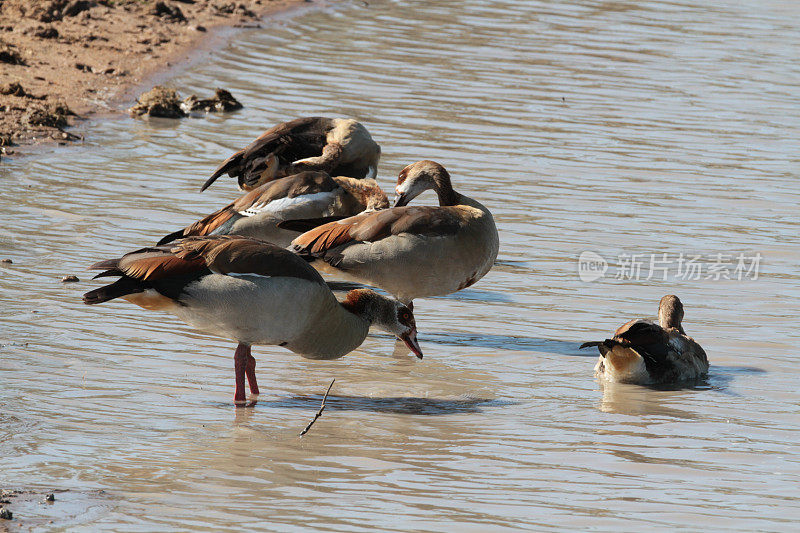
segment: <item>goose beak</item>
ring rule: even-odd
[[[399,339],[403,341],[408,348],[420,359],[423,359],[423,354],[417,340],[417,333],[416,328],[412,328],[407,332],[398,337]]]
[[[395,196],[393,208],[394,207],[398,207],[405,206],[409,203],[410,199],[407,195],[403,194],[398,194]]]

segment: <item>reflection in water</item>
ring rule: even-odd
[[[601,382],[602,398],[598,407],[603,412],[622,414],[634,416],[663,416],[690,420],[698,418],[696,414],[669,406],[669,402],[679,399],[682,395],[665,395],[660,392],[665,390],[680,391],[691,391],[693,388],[675,388],[667,389],[631,384]]]
[[[655,457],[633,452],[629,450],[612,450],[611,453],[615,456],[619,458],[637,463],[648,464],[656,464],[680,466],[687,467],[708,469],[708,465],[695,461],[684,459],[675,459]]]
[[[797,59],[800,5],[776,1],[643,2],[439,1],[351,1],[237,36],[229,45],[169,83],[187,93],[205,93],[224,85],[246,105],[241,113],[179,121],[118,119],[96,124],[81,146],[47,149],[36,158],[3,159],[0,165],[0,257],[14,260],[0,268],[0,484],[65,490],[77,495],[106,490],[100,513],[64,513],[64,520],[37,503],[18,508],[24,526],[55,518],[52,529],[162,530],[192,529],[388,531],[697,529],[699,515],[705,530],[789,530],[800,467],[797,409],[798,354],[797,211],[798,124]],[[198,186],[222,160],[276,122],[312,115],[351,116],[365,123],[384,150],[377,180],[389,191],[404,165],[428,157],[446,165],[456,187],[491,208],[500,231],[502,260],[472,288],[446,298],[419,299],[415,312],[425,359],[412,357],[388,335],[371,335],[359,350],[337,361],[307,361],[274,346],[254,349],[264,390],[251,409],[232,409],[230,342],[199,334],[170,317],[154,316],[124,303],[89,309],[79,297],[97,283],[60,284],[61,276],[80,272],[93,262],[141,246],[232,201],[238,194],[230,184],[198,194]],[[599,387],[592,377],[596,354],[577,351],[582,340],[602,338],[625,317],[636,316],[668,292],[678,294],[687,306],[686,327],[708,353],[712,368],[707,382],[672,389],[617,385]],[[650,254],[734,254],[758,250],[764,258],[758,281],[648,275]],[[616,266],[622,254],[645,254],[640,276],[579,280],[577,258],[589,249]],[[298,439],[332,377],[338,378],[325,413],[306,437]]]
[[[730,390],[736,379],[741,379],[741,374],[763,374],[765,370],[755,367],[738,367],[719,365],[711,365],[707,379],[669,384],[638,385],[617,383],[599,382],[604,395],[599,406],[600,411],[632,415],[653,415],[692,419],[698,416],[667,406],[667,402],[682,401],[697,391],[707,391],[718,394],[741,397],[740,393]],[[672,392],[678,394],[664,394]]]
[[[565,355],[586,357],[587,353],[578,350],[579,343],[572,341],[567,341],[554,339],[534,338],[521,336],[503,335],[497,335],[480,332],[476,333],[426,332],[424,336],[424,342],[449,345],[479,347],[499,350],[528,351],[555,353]],[[597,354],[587,354],[595,358]]]
[[[497,303],[511,303],[515,301],[512,295],[496,292],[467,288],[469,289],[463,289],[455,293],[447,295],[434,297],[436,299],[447,299],[478,302]]]
[[[329,394],[326,403],[325,415],[337,410],[356,411],[432,416],[468,413],[483,413],[483,408],[514,405],[518,403],[513,401],[479,398],[447,399],[412,397],[365,397],[338,395]],[[289,398],[255,402],[261,407],[288,409],[304,409],[313,414],[319,407],[322,399],[322,395],[317,396],[296,396]]]

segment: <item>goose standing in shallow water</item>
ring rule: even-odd
[[[316,170],[327,172],[331,175],[358,178],[375,178],[381,153],[380,146],[374,142],[366,128],[354,119],[314,117],[306,117],[278,124],[265,132],[249,145],[226,159],[203,185],[201,191],[206,190],[222,173],[237,178],[240,189],[249,191],[269,181],[303,171]]]
[[[601,354],[595,369],[597,377],[606,381],[642,384],[669,383],[698,379],[706,375],[709,367],[706,353],[694,340],[686,335],[681,323],[684,315],[683,305],[676,295],[666,295],[661,300],[659,306],[659,325],[640,319],[632,320],[616,330],[612,339],[583,343],[580,348],[596,346]]]
[[[337,300],[320,275],[301,258],[284,249],[258,240],[235,236],[192,237],[167,245],[141,249],[118,258],[100,262],[89,268],[105,270],[97,276],[121,276],[116,282],[86,293],[83,298],[86,304],[96,304],[120,297],[146,309],[170,312],[199,330],[239,342],[235,355],[235,403],[245,401],[244,381],[246,376],[252,394],[259,394],[255,373],[255,360],[251,353],[251,344],[280,345],[308,359],[335,359],[347,354],[362,344],[371,325],[397,336],[417,357],[422,358],[413,314],[405,305],[366,289],[351,290],[342,303]]]
[[[366,210],[384,209],[388,207],[388,199],[375,180],[344,177],[331,177],[323,171],[307,171],[268,182],[249,192],[225,207],[182,229],[167,235],[159,241],[159,245],[190,236],[219,235],[240,235],[261,239],[283,247],[288,246],[301,232],[279,228],[278,223],[288,219],[310,219],[326,217],[348,217]]]
[[[484,276],[493,266],[499,247],[498,233],[491,212],[480,203],[453,190],[447,170],[441,164],[425,160],[407,166],[399,174],[395,207],[327,223],[306,232],[292,241],[291,250],[310,260],[321,271],[343,276],[351,280],[377,286],[389,292],[409,306],[414,298],[450,294],[473,284]],[[433,189],[438,195],[440,206],[405,206],[408,202],[428,189]],[[281,227],[292,227],[293,222],[281,223]]]

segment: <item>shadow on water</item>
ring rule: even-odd
[[[503,303],[513,303],[514,299],[509,295],[497,292],[484,291],[475,289],[463,289],[458,292],[443,296],[438,296],[433,298],[442,299],[472,301]],[[356,289],[372,289],[383,294],[387,294],[386,292],[371,286],[355,282],[339,281],[325,281],[331,291],[338,292],[345,292]]]
[[[730,390],[729,385],[736,380],[753,374],[765,374],[766,370],[756,367],[717,366],[711,361],[708,377],[700,383],[695,388],[702,390],[709,390],[722,393],[729,396],[740,397],[744,395]]]
[[[482,413],[484,408],[514,405],[518,402],[480,398],[445,399],[414,397],[373,397],[328,395],[326,402],[326,410],[361,411],[384,413],[434,416],[441,415]],[[319,409],[323,395],[311,395],[295,396],[270,400],[255,400],[248,403],[247,407],[258,407],[288,409],[300,409],[314,411]]]
[[[688,390],[721,392],[733,396],[740,396],[740,394],[727,390],[730,384],[743,374],[762,374],[767,372],[765,370],[757,367],[746,367],[720,366],[714,365],[712,360],[709,370],[708,376],[704,378],[692,381],[688,381],[679,383],[646,385],[646,387],[652,390],[663,391],[675,391]]]
[[[563,355],[587,357],[597,357],[596,353],[586,353],[578,351],[579,342],[554,339],[536,338],[532,337],[489,334],[449,333],[426,332],[418,338],[420,342],[447,345],[480,347],[500,350],[519,351],[530,351],[556,353]]]
[[[474,301],[490,303],[514,303],[515,300],[509,294],[497,292],[493,292],[474,289],[463,289],[454,293],[442,296],[437,296],[433,298],[440,299],[470,301]]]
[[[526,261],[503,259],[497,259],[494,264],[494,269],[505,272],[514,274],[529,273],[534,270],[531,262]]]

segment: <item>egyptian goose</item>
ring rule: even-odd
[[[321,170],[335,176],[346,176],[356,178],[375,178],[381,151],[364,126],[353,119],[314,117],[306,117],[278,124],[265,132],[249,145],[226,159],[203,185],[201,191],[206,190],[222,173],[237,178],[240,189],[249,191],[268,181],[307,170]]]
[[[583,343],[580,348],[596,346],[601,354],[595,369],[596,377],[607,381],[641,384],[668,383],[698,379],[706,375],[709,367],[706,353],[694,340],[686,335],[681,323],[684,315],[683,305],[676,295],[666,295],[661,300],[659,306],[659,324],[639,319],[628,322],[615,331],[613,338],[602,341]]]
[[[189,236],[236,234],[261,239],[286,248],[300,232],[277,227],[279,222],[289,219],[310,219],[334,216],[342,218],[351,216],[366,210],[384,209],[388,207],[388,199],[375,180],[344,177],[331,177],[323,171],[307,171],[265,183],[223,208],[184,228],[166,236],[159,241],[159,245]]]
[[[168,245],[146,248],[129,253],[120,258],[99,262],[89,268],[105,270],[97,276],[121,276],[116,282],[85,293],[83,299],[86,304],[99,304],[119,297],[146,309],[170,312],[199,330],[234,340],[239,343],[234,356],[236,383],[234,401],[241,404],[245,399],[244,381],[246,376],[252,394],[259,394],[255,373],[255,360],[251,354],[251,344],[280,345],[308,359],[336,359],[352,351],[363,342],[371,325],[397,336],[421,359],[422,353],[416,338],[416,328],[413,313],[401,303],[366,289],[351,290],[342,302],[337,301],[321,276],[300,257],[275,245],[254,239],[236,236],[188,237]]]
[[[290,249],[311,261],[319,270],[383,288],[409,306],[415,298],[450,294],[473,284],[491,269],[497,256],[499,244],[498,234],[491,212],[480,203],[453,190],[447,170],[441,164],[425,160],[406,166],[399,174],[395,207],[324,224],[301,235],[292,242]],[[427,189],[433,189],[438,195],[440,206],[405,206],[409,201]]]

